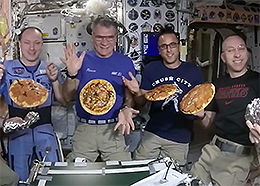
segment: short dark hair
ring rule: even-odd
[[[32,26],[28,26],[30,27],[26,27],[22,29],[20,34],[18,36],[18,40],[20,41],[24,32],[29,29],[33,29],[39,31],[41,33],[42,37],[43,40],[43,33],[40,28]]]
[[[159,39],[162,35],[167,34],[174,34],[178,40],[178,44],[180,41],[180,37],[179,33],[175,32],[172,28],[162,28],[159,33],[159,37],[158,37]]]
[[[98,16],[92,23],[91,30],[92,28],[92,33],[93,31],[97,25],[99,25],[107,27],[111,27],[111,26],[115,28],[117,34],[117,29],[118,25],[117,21],[111,17],[107,16]]]

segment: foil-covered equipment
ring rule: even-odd
[[[251,103],[248,104],[246,110],[245,115],[245,119],[251,121],[251,123],[256,123],[260,125],[260,98],[256,98],[252,100]]]
[[[33,111],[28,112],[24,119],[21,123],[17,122],[12,121],[14,120],[9,120],[5,121],[5,123],[3,125],[3,131],[4,133],[8,133],[13,131],[22,129],[27,128],[31,125],[39,120],[40,118],[38,113]]]

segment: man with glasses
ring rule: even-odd
[[[64,50],[65,52],[65,59],[61,57],[61,59],[67,67],[68,72],[68,76],[65,82],[63,92],[66,100],[69,101],[73,96],[76,91],[76,112],[78,121],[76,130],[73,139],[73,145],[72,152],[67,156],[67,161],[74,161],[77,157],[84,158],[88,161],[93,162],[96,160],[99,155],[103,161],[114,160],[130,160],[131,156],[126,147],[123,134],[125,133],[129,134],[130,128],[134,129],[134,125],[132,119],[132,113],[137,113],[139,112],[132,109],[132,96],[128,89],[126,89],[122,81],[121,75],[128,76],[128,72],[135,73],[135,72],[132,60],[126,56],[120,53],[114,51],[117,39],[117,23],[112,19],[106,16],[107,17],[99,17],[94,20],[92,24],[92,36],[94,48],[94,51],[83,52],[79,55],[76,55],[75,50],[75,46],[68,45]],[[113,106],[107,113],[99,115],[91,114],[85,111],[81,105],[79,95],[83,87],[89,82],[95,79],[101,79],[109,82],[114,87],[116,94],[115,104]],[[117,129],[121,128],[121,134]]]
[[[177,161],[180,165],[184,166],[186,164],[189,145],[192,139],[192,133],[194,117],[190,115],[186,115],[181,112],[179,108],[179,103],[184,95],[195,86],[204,82],[203,74],[199,68],[195,64],[179,61],[179,51],[180,47],[178,35],[170,29],[162,29],[159,35],[158,42],[158,47],[162,60],[150,62],[145,67],[143,71],[140,89],[138,83],[132,74],[129,74],[132,80],[123,79],[124,83],[131,91],[134,95],[135,102],[141,106],[145,104],[146,102],[144,95],[147,91],[164,84],[173,84],[178,88],[173,98],[164,106],[164,101],[156,101],[151,103],[151,107],[149,112],[150,118],[146,126],[139,146],[136,152],[135,159],[146,159],[162,157],[170,157]]]
[[[212,183],[216,185],[242,186],[245,185],[248,178],[251,164],[254,159],[255,149],[252,142],[258,144],[257,137],[259,137],[255,131],[260,127],[253,125],[247,120],[248,127],[247,128],[245,117],[245,111],[248,104],[255,98],[260,96],[259,83],[259,73],[251,71],[248,66],[249,60],[249,54],[244,40],[239,35],[233,35],[228,37],[223,41],[221,58],[226,65],[227,74],[215,81],[216,93],[214,99],[206,109],[196,114],[201,118],[201,123],[206,127],[210,125],[214,119],[215,125],[215,135],[210,144],[205,145],[202,150],[202,153],[199,159],[192,168],[191,172],[202,180],[206,184]]]

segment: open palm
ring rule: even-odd
[[[65,60],[64,58],[60,58],[60,59],[66,66],[69,74],[71,75],[75,75],[77,74],[79,69],[81,68],[84,56],[85,56],[85,51],[81,53],[82,54],[78,57],[76,53],[75,46],[76,45],[71,44],[67,44],[67,45],[64,49],[65,56]]]

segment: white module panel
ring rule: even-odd
[[[62,30],[62,22],[61,15],[59,14],[40,14],[36,15],[26,15],[26,21],[28,26],[34,26],[39,28],[42,30],[44,39],[47,40],[64,40],[64,36],[65,36]]]
[[[86,51],[91,50],[93,49],[92,38],[90,30],[90,22],[86,21],[83,21],[79,23],[72,23],[74,24],[68,23],[66,23],[66,39],[67,43],[74,44],[76,47],[76,51]]]

